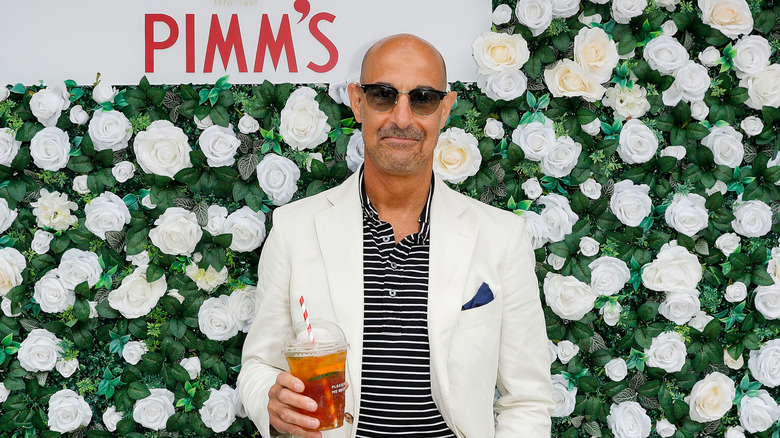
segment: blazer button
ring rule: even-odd
[[[352,414],[350,413],[345,413],[345,414],[344,418],[347,423],[352,424],[354,420],[354,418]]]

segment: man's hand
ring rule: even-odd
[[[276,382],[269,391],[269,400],[268,407],[271,425],[277,430],[306,438],[321,438],[321,432],[305,430],[319,428],[319,420],[299,413],[296,408],[313,412],[318,408],[316,402],[310,398],[300,394],[304,389],[303,382],[288,372],[282,372],[277,377]]]

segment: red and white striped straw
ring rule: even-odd
[[[316,347],[316,344],[313,333],[308,313],[306,309],[304,301],[304,298],[301,294],[299,301],[301,308],[303,312],[303,316],[307,326],[308,335],[312,345]]]

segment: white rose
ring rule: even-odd
[[[544,71],[544,80],[553,97],[581,97],[587,101],[592,102],[600,100],[604,94],[606,90],[592,74],[573,61],[568,59],[563,59]]]
[[[687,153],[687,151],[684,146],[669,146],[661,150],[660,155],[662,157],[670,156],[676,158],[678,161],[684,158]]]
[[[658,148],[658,140],[652,130],[645,125],[639,119],[631,119],[626,122],[620,132],[619,145],[617,151],[622,160],[629,164],[637,164],[649,161],[655,154]]]
[[[5,198],[0,198],[0,233],[4,232],[11,226],[18,215],[17,210],[11,210]]]
[[[705,120],[709,113],[709,108],[704,101],[695,101],[690,103],[691,113],[691,117],[696,120],[701,121]]]
[[[71,108],[69,115],[69,119],[73,124],[78,125],[83,125],[87,123],[90,119],[89,114],[85,111],[81,105],[76,105]]]
[[[580,154],[582,150],[582,145],[571,138],[567,136],[558,137],[547,155],[541,158],[541,169],[547,175],[559,178],[569,175],[576,165]]]
[[[193,120],[196,125],[197,129],[203,130],[207,129],[209,127],[214,125],[213,121],[210,116],[211,115],[207,115],[204,119],[199,119],[196,114],[194,117],[193,115]]]
[[[236,418],[238,401],[238,391],[223,383],[219,390],[210,387],[210,397],[203,403],[203,407],[199,411],[203,423],[217,433],[224,432],[232,425]]]
[[[300,171],[293,161],[285,157],[274,154],[267,154],[257,166],[256,171],[259,183],[265,194],[272,200],[274,205],[283,205],[290,201],[297,190],[297,183],[300,176]]]
[[[18,313],[13,313],[11,309],[12,301],[6,297],[3,296],[0,300],[0,308],[5,315],[9,317],[17,317],[21,315],[21,311],[17,312]]]
[[[146,276],[147,266],[140,266],[122,280],[121,285],[117,288],[110,291],[108,297],[108,301],[110,306],[121,313],[125,318],[130,319],[136,318],[147,315],[157,304],[160,298],[165,294],[167,287],[165,275],[150,283]]]
[[[543,191],[541,186],[537,178],[530,178],[524,182],[521,186],[526,196],[530,199],[536,199],[542,195]]]
[[[167,295],[172,297],[176,299],[181,305],[185,299],[185,297],[181,295],[178,291],[178,289],[170,289],[167,294]]]
[[[605,372],[608,378],[609,378],[613,381],[622,381],[627,375],[627,365],[625,360],[621,358],[614,358],[609,361],[604,367]]]
[[[744,433],[744,429],[740,426],[732,426],[727,429],[724,438],[746,438],[745,434]]]
[[[543,289],[546,303],[553,311],[557,315],[564,319],[576,321],[582,318],[593,309],[597,296],[588,285],[578,280],[572,276],[565,276],[553,273],[548,273],[544,280]]]
[[[365,145],[361,131],[356,129],[353,133],[349,140],[346,155],[346,159],[349,169],[353,172],[357,171],[357,170],[364,161],[364,151]]]
[[[697,382],[692,389],[690,395],[685,397],[684,401],[689,404],[689,415],[692,420],[702,423],[718,420],[729,411],[736,395],[736,390],[734,380],[723,374],[718,372],[714,372],[707,375],[704,379]]]
[[[759,134],[763,131],[764,127],[763,121],[759,118],[755,116],[748,116],[740,122],[740,126],[746,135],[750,136],[754,136]]]
[[[348,87],[350,83],[355,83],[359,82],[359,72],[351,72],[344,81],[329,83],[328,95],[338,104],[350,105],[350,101],[348,93]]]
[[[526,224],[526,231],[528,234],[534,249],[540,249],[545,243],[549,242],[549,230],[543,218],[538,213],[531,211],[525,211],[522,216],[525,220]]]
[[[144,341],[128,341],[124,346],[122,350],[122,356],[124,360],[133,365],[136,365],[141,359],[144,353],[148,352],[148,347]]]
[[[476,137],[460,128],[449,128],[439,136],[438,142],[433,153],[433,171],[441,178],[449,182],[457,184],[474,175],[479,169],[482,159]]]
[[[114,97],[118,94],[118,90],[106,81],[102,80],[92,89],[92,98],[96,103],[101,104],[107,102],[114,102]]]
[[[78,284],[86,281],[90,288],[96,285],[103,271],[96,253],[89,251],[85,251],[74,248],[66,250],[60,260],[58,276],[67,289],[75,289]]]
[[[539,161],[550,152],[556,140],[555,133],[552,120],[546,118],[545,123],[537,122],[533,122],[519,125],[512,133],[512,141],[516,144],[521,147],[525,155],[525,158],[534,161]]]
[[[92,416],[91,409],[82,396],[69,389],[62,389],[53,394],[50,398],[47,412],[48,416],[48,425],[51,430],[56,432],[65,433],[71,432],[81,427],[84,427],[90,424]]]
[[[702,311],[698,311],[688,322],[688,326],[692,327],[701,332],[703,332],[708,323],[715,318]]]
[[[665,219],[668,225],[677,231],[690,237],[694,236],[698,232],[706,228],[708,223],[708,212],[705,206],[706,200],[700,195],[691,193],[687,195],[679,194],[675,194],[672,202],[665,211]]]
[[[552,10],[553,18],[568,18],[572,16],[579,11],[580,4],[580,0],[552,0]]]
[[[522,66],[529,60],[530,54],[527,43],[521,35],[490,32],[485,32],[476,38],[472,45],[472,52],[475,60],[478,66],[478,73],[481,75],[497,72],[506,71],[519,71]]]
[[[17,249],[10,247],[5,248],[0,248],[0,296],[4,296],[13,288],[22,284],[23,279],[22,272],[26,267],[26,259]]]
[[[700,311],[701,307],[699,297],[699,292],[695,290],[684,292],[667,292],[664,300],[659,307],[658,311],[662,316],[678,325],[684,325]]]
[[[0,382],[0,403],[1,403],[5,402],[10,394],[10,390],[9,390],[5,387],[4,382]]]
[[[115,432],[117,428],[117,423],[123,419],[123,412],[117,412],[116,407],[112,405],[103,413],[102,418],[104,424],[109,432]]]
[[[547,227],[548,233],[548,239],[553,242],[558,242],[564,240],[565,236],[571,233],[574,225],[579,219],[570,206],[568,199],[558,194],[549,194],[540,197],[537,202],[545,207],[540,214]]]
[[[728,366],[731,369],[737,370],[741,368],[744,364],[744,359],[741,354],[737,359],[732,358],[728,351],[724,350],[723,358],[724,364]]]
[[[566,260],[565,258],[552,253],[548,255],[547,259],[546,259],[548,264],[552,266],[554,270],[560,270],[563,266],[565,264]]]
[[[68,307],[74,305],[76,297],[73,289],[68,289],[63,283],[58,276],[58,269],[55,268],[49,271],[35,283],[33,297],[40,306],[42,311],[48,313],[57,313],[65,311]]]
[[[612,17],[617,23],[624,24],[628,24],[631,19],[642,14],[647,5],[647,0],[613,0],[612,5]]]
[[[504,70],[480,75],[478,77],[477,84],[480,89],[485,95],[494,100],[502,100],[509,101],[524,95],[527,89],[527,77],[521,70]]]
[[[613,109],[613,116],[617,119],[623,120],[630,117],[636,119],[644,116],[650,108],[650,104],[646,97],[648,91],[636,83],[630,89],[618,84],[607,89],[602,103],[607,106]],[[595,133],[587,132],[591,135],[595,135],[599,132],[596,128],[600,129],[600,120],[598,126],[594,128]]]
[[[670,35],[664,34],[650,40],[645,46],[643,53],[643,57],[651,68],[664,75],[670,75],[688,62],[690,58],[688,52],[682,44]]]
[[[742,78],[739,84],[740,87],[744,87],[748,89],[749,98],[745,103],[748,107],[759,110],[764,106],[769,106],[777,108],[780,104],[780,64],[771,64],[759,72],[754,75]]]
[[[714,67],[718,65],[717,61],[721,58],[720,51],[716,48],[712,46],[709,46],[699,53],[698,58],[700,63],[707,67]]]
[[[772,212],[770,207],[762,201],[758,200],[752,200],[738,203],[734,212],[735,218],[731,223],[735,232],[746,237],[762,237],[770,231],[772,224]]]
[[[685,363],[687,352],[682,336],[678,332],[668,331],[660,334],[653,339],[650,348],[644,352],[648,357],[647,365],[653,367],[661,368],[668,373],[679,372]]]
[[[55,366],[57,360],[61,353],[61,348],[58,346],[60,339],[46,329],[33,329],[20,344],[17,356],[21,366],[27,371],[32,372],[51,371]]]
[[[767,431],[780,417],[780,408],[777,403],[766,390],[761,389],[756,396],[747,395],[739,402],[738,409],[740,424],[746,431],[752,433]]]
[[[622,307],[619,302],[612,302],[610,301],[600,308],[599,312],[603,317],[604,322],[609,326],[614,327],[617,323],[619,321],[622,310]]]
[[[245,206],[240,209],[230,214],[225,221],[223,227],[223,232],[232,234],[233,238],[229,249],[239,252],[250,252],[260,247],[266,235],[265,216],[262,212],[254,212],[249,206]]]
[[[248,114],[244,114],[239,121],[237,126],[240,132],[244,134],[251,134],[259,131],[260,127],[259,122],[254,118]]]
[[[238,327],[228,304],[230,298],[226,295],[222,295],[218,297],[211,297],[204,301],[199,310],[198,315],[198,322],[200,331],[210,339],[217,341],[225,341],[230,339],[238,333]]]
[[[519,0],[516,5],[515,10],[515,14],[519,22],[529,28],[535,38],[544,32],[550,25],[552,21],[552,3],[546,0]]]
[[[636,227],[649,215],[652,209],[651,200],[649,194],[649,186],[642,184],[636,185],[630,180],[624,180],[614,184],[613,193],[610,199],[610,209],[620,222],[627,226]]]
[[[196,379],[200,375],[201,371],[201,363],[199,357],[195,356],[196,357],[189,357],[185,358],[180,361],[180,365],[187,371],[191,379]]]
[[[279,131],[286,143],[296,150],[310,149],[315,147],[327,140],[329,128],[326,114],[319,109],[319,105],[315,99],[317,92],[310,87],[300,87],[291,94],[282,110]]]
[[[133,142],[133,147],[138,164],[144,172],[173,178],[176,173],[183,169],[193,167],[190,157],[191,148],[188,143],[188,138],[181,128],[174,126],[170,121],[158,120],[150,124],[147,129],[138,133]]]
[[[705,193],[709,196],[716,192],[720,192],[725,195],[728,189],[728,186],[723,182],[719,180],[717,180],[710,189],[705,189]]]
[[[649,436],[651,429],[651,420],[644,409],[637,402],[631,401],[625,401],[618,404],[612,404],[610,408],[610,413],[607,417],[607,423],[616,438],[645,438]]]
[[[77,370],[79,366],[79,362],[77,358],[74,358],[69,360],[58,360],[55,365],[55,369],[65,378],[67,378],[74,374]]]
[[[594,256],[598,253],[600,249],[600,245],[598,241],[590,237],[586,237],[581,238],[579,244],[579,249],[581,254],[587,257]]]
[[[579,185],[580,190],[584,195],[590,199],[599,199],[601,196],[602,185],[592,178],[588,178],[587,180]]]
[[[67,165],[69,159],[70,145],[68,134],[56,127],[47,127],[35,134],[31,141],[30,150],[30,154],[35,165],[45,170],[53,171],[57,171],[63,168]]]
[[[756,309],[767,319],[770,320],[780,319],[780,284],[776,283],[769,286],[757,286],[755,290],[754,304]]]
[[[133,417],[134,421],[144,427],[158,431],[165,428],[167,421],[175,412],[174,403],[174,394],[169,390],[162,388],[150,388],[151,395],[136,401],[133,408]]]
[[[127,147],[133,132],[131,124],[124,114],[115,110],[109,111],[96,111],[89,123],[88,131],[93,143],[95,151],[108,150],[118,151]]]
[[[744,147],[742,143],[743,135],[731,126],[713,126],[709,134],[701,140],[702,145],[707,147],[713,152],[715,164],[724,165],[733,168],[737,168],[742,161],[744,156]]]
[[[551,376],[553,387],[553,400],[555,404],[555,408],[551,415],[553,417],[565,417],[571,415],[576,406],[576,397],[577,389],[576,385],[570,392],[568,386],[568,380],[562,375],[556,374]]]
[[[672,35],[676,34],[679,30],[677,26],[673,20],[668,20],[662,24],[661,27],[663,34],[668,35]],[[662,5],[658,4],[656,5],[660,6]]]
[[[737,77],[741,77],[753,75],[760,73],[764,68],[770,65],[770,58],[772,51],[766,38],[758,35],[749,35],[741,38],[733,47],[736,51],[736,55],[733,57],[732,61],[737,71]]]
[[[202,228],[213,236],[216,236],[225,233],[224,228],[224,223],[227,218],[228,214],[227,208],[217,205],[210,205],[207,211],[208,215],[207,224]]]
[[[740,239],[738,235],[734,233],[728,233],[720,235],[715,242],[715,247],[721,250],[726,257],[727,257],[737,249],[740,245]]]
[[[0,87],[0,102],[1,102],[7,99],[10,95],[10,90],[6,87]],[[0,384],[1,385],[2,385],[1,381]]]
[[[122,199],[112,192],[104,192],[99,197],[92,199],[84,208],[86,218],[84,224],[87,229],[100,238],[105,240],[107,231],[122,231],[124,225],[129,224],[131,219],[130,211]]]
[[[21,146],[22,142],[15,139],[15,133],[9,128],[0,128],[0,164],[6,166],[10,166],[13,160],[16,156]]]
[[[600,295],[610,296],[620,291],[630,278],[631,274],[629,269],[625,262],[615,257],[602,256],[592,262],[588,265],[591,270],[591,286],[595,294]]]
[[[689,60],[674,72],[675,80],[671,87],[662,92],[662,97],[663,103],[668,106],[676,106],[681,100],[688,103],[703,100],[710,85],[710,80],[706,67]]]
[[[84,194],[89,193],[89,189],[87,184],[88,176],[86,175],[78,175],[73,179],[72,188],[74,191],[80,194]]]
[[[555,362],[556,359],[557,361],[557,346],[555,343],[548,339],[548,343],[547,343],[550,362],[551,364]]]
[[[698,5],[702,12],[702,22],[720,31],[726,36],[733,39],[737,37],[741,34],[749,34],[753,29],[753,19],[752,14],[745,0],[698,0]]]
[[[767,265],[767,271],[770,276],[776,283],[780,283],[780,247],[776,247],[771,250],[771,257]]]
[[[132,162],[128,161],[122,161],[114,165],[112,169],[112,174],[118,183],[123,183],[133,178],[135,171],[135,166]]]
[[[664,417],[656,422],[656,432],[662,437],[666,438],[670,437],[674,435],[677,429],[675,425],[670,422]]]
[[[131,264],[138,267],[143,266],[148,266],[150,262],[149,254],[147,250],[146,250],[134,255],[127,255],[126,260],[131,262]]]
[[[510,6],[505,4],[499,4],[495,9],[492,14],[492,22],[497,25],[508,23],[512,17],[512,10]]]
[[[561,340],[557,345],[558,348],[557,353],[558,358],[562,364],[566,364],[578,354],[580,349],[579,346],[567,340]]]
[[[324,159],[321,152],[320,154],[319,152],[313,153],[309,152],[306,159],[305,164],[307,172],[311,172],[311,167],[312,161],[316,160],[321,162],[324,163]]]
[[[503,138],[505,134],[503,123],[498,120],[488,116],[485,126],[483,130],[486,137],[497,140]],[[502,6],[507,6],[506,4]]]
[[[149,237],[152,243],[156,246],[163,252],[170,255],[183,255],[188,256],[194,251],[195,247],[202,237],[202,229],[198,224],[196,214],[179,207],[169,207],[155,222],[155,227],[149,231]]]
[[[58,231],[65,230],[78,221],[77,217],[71,214],[70,210],[75,210],[79,206],[74,202],[69,202],[67,194],[62,194],[56,191],[50,193],[45,188],[40,190],[40,196],[38,200],[29,204],[33,207],[33,214],[36,218],[38,226],[53,229]]]
[[[227,280],[228,274],[227,267],[223,267],[222,270],[218,271],[210,264],[207,269],[199,268],[195,262],[186,267],[185,274],[195,282],[199,289],[210,292],[222,284]]]
[[[735,282],[725,288],[724,298],[729,302],[736,303],[743,301],[747,298],[747,287],[744,283],[740,282]]]
[[[70,95],[63,81],[59,81],[51,83],[44,89],[33,94],[29,102],[30,110],[40,123],[47,127],[54,127],[62,112],[68,108],[70,104]]]
[[[224,127],[217,125],[212,125],[204,130],[199,137],[198,143],[202,151],[207,158],[207,162],[210,167],[215,167],[232,166],[235,162],[235,155],[238,148],[241,144],[233,130],[231,125]]]
[[[607,82],[611,79],[613,71],[618,62],[617,44],[609,38],[606,32],[602,29],[597,27],[591,28],[584,27],[580,29],[574,40],[574,61],[591,73],[600,83]],[[579,9],[579,1],[575,4]]]
[[[770,388],[774,388],[780,385],[780,339],[772,339],[764,344],[758,351],[754,350],[750,351],[748,362],[748,367],[753,377],[763,385]]]
[[[601,125],[601,121],[597,118],[592,121],[584,125],[581,125],[581,129],[586,133],[592,136],[596,136],[600,133]]]
[[[702,277],[702,267],[697,257],[682,246],[678,246],[674,240],[662,246],[654,261],[643,268],[642,279],[644,286],[654,291],[675,292],[686,293],[695,289]]]

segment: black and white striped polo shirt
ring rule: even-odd
[[[429,344],[427,328],[427,308],[429,261],[430,206],[433,190],[432,181],[427,202],[419,219],[421,226],[418,233],[407,236],[396,245],[392,225],[380,220],[377,212],[367,198],[361,168],[360,191],[363,208],[364,262],[364,316],[362,386],[359,420],[356,437],[361,438],[399,437],[430,438],[455,438],[432,399]]]

